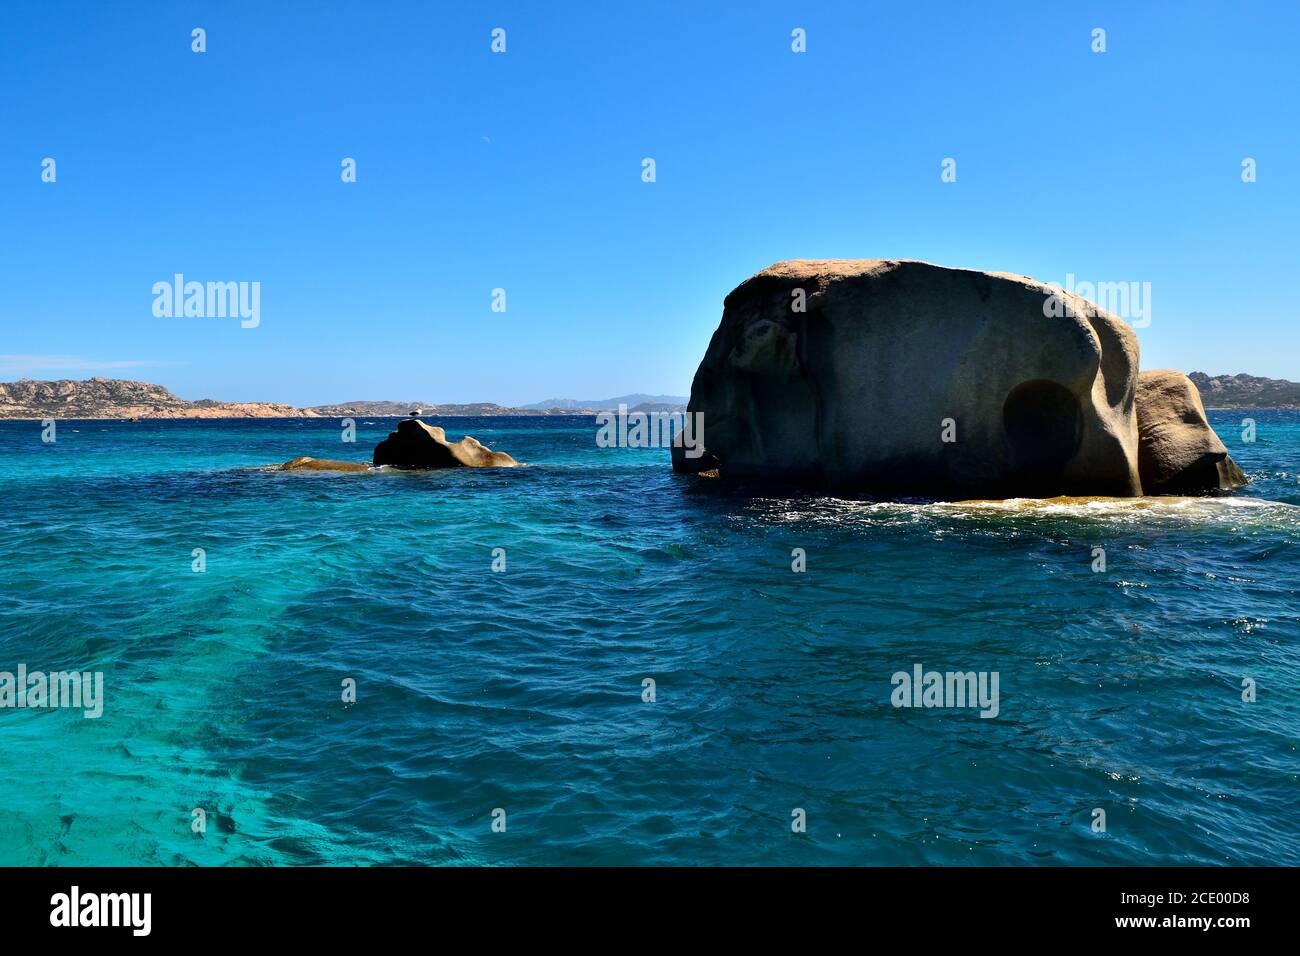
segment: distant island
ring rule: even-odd
[[[536,416],[559,415],[593,415],[602,411],[617,411],[620,406],[626,406],[630,411],[655,412],[684,411],[688,398],[672,396],[653,396],[637,393],[603,400],[554,399],[517,407],[510,407],[492,403],[446,403],[378,401],[357,401],[311,407],[303,411],[319,416],[332,417],[351,415],[367,415],[383,417],[402,416],[416,410],[429,417]]]
[[[1300,407],[1300,383],[1279,379],[1271,379],[1244,374],[1211,376],[1201,372],[1193,372],[1188,375],[1200,392],[1203,404],[1208,408],[1291,408]]]
[[[0,418],[6,419],[185,418],[270,418],[311,416],[309,412],[287,405],[272,403],[231,403],[206,400],[191,402],[180,399],[163,386],[134,381],[92,378],[88,380],[33,381],[25,379],[12,383],[0,383]]]
[[[686,397],[654,396],[639,393],[600,400],[555,399],[517,408],[491,403],[444,404],[415,401],[357,401],[303,408],[271,402],[224,402],[208,399],[189,401],[179,398],[163,386],[136,381],[95,377],[87,380],[40,381],[25,379],[10,383],[0,383],[0,419],[144,419],[341,417],[358,416],[394,417],[416,412],[429,417],[587,415],[627,406],[629,410],[671,412],[684,410]]]
[[[555,398],[515,408],[493,403],[435,403],[416,401],[356,401],[300,408],[285,404],[266,402],[225,402],[209,399],[190,401],[179,398],[163,386],[136,381],[95,377],[87,380],[38,381],[25,379],[11,383],[0,383],[0,419],[132,419],[347,417],[363,416],[384,417],[405,416],[414,411],[433,418],[464,417],[591,415],[625,406],[629,411],[670,413],[685,411],[686,397],[637,393],[597,400]],[[1241,374],[1212,376],[1194,371],[1189,376],[1196,385],[1207,408],[1300,408],[1300,383]]]

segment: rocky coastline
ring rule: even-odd
[[[64,420],[279,418],[406,417],[413,410],[424,416],[439,418],[474,417],[532,417],[593,415],[617,407],[617,401],[577,403],[563,399],[554,407],[514,407],[491,403],[433,403],[414,401],[357,401],[306,407],[270,402],[226,402],[209,399],[189,401],[180,398],[163,386],[144,382],[96,377],[85,380],[44,381],[25,379],[0,385],[0,420],[39,420],[49,418]],[[684,399],[680,404],[645,402],[630,406],[630,411],[680,412],[684,407]]]

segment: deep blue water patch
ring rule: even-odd
[[[873,864],[1300,864],[1300,820],[1294,812],[1300,768],[1300,412],[1212,412],[1212,422],[1254,483],[1235,496],[1117,503],[961,505],[733,496],[670,472],[666,450],[598,449],[591,418],[445,420],[451,438],[468,433],[528,464],[524,469],[413,474],[283,474],[260,467],[302,455],[363,460],[394,420],[360,418],[356,444],[342,443],[339,421],[59,422],[57,443],[42,444],[38,422],[0,423],[0,668],[102,670],[107,694],[100,720],[61,710],[0,710],[0,864],[586,863]],[[1000,713],[891,707],[891,675],[919,663],[928,669],[999,672]],[[1243,417],[1257,420],[1257,441],[1241,442]],[[357,703],[341,701],[343,679],[357,681]],[[1091,831],[1094,808],[1107,811],[1106,833]],[[806,811],[807,833],[791,832],[794,809]],[[793,548],[805,550],[807,571],[791,571]],[[1242,701],[1242,679],[1256,681],[1258,700]],[[192,832],[193,809],[206,811],[206,833]],[[506,832],[492,832],[493,809],[506,811]],[[1107,571],[1094,574],[1094,548],[1105,548]],[[493,548],[505,548],[506,571],[493,572]],[[193,548],[205,550],[206,572],[192,571]]]

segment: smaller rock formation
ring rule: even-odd
[[[306,456],[293,459],[279,466],[277,470],[284,471],[326,471],[349,472],[364,472],[370,470],[370,466],[363,463],[350,462],[334,460],[321,460]]]
[[[1177,371],[1158,370],[1141,372],[1137,378],[1136,404],[1139,438],[1138,466],[1143,489],[1146,494],[1194,494],[1200,492],[1241,488],[1249,481],[1229,455],[1226,448],[1208,423],[1198,390],[1187,375]]]
[[[442,427],[430,426],[416,419],[406,419],[398,423],[396,430],[376,446],[373,458],[375,466],[387,465],[398,468],[425,469],[456,467],[514,467],[519,463],[508,454],[490,450],[469,435],[454,443],[448,442]]]

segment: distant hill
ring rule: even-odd
[[[48,381],[22,380],[11,383],[0,383],[0,419],[181,418],[243,418],[316,417],[314,412],[276,403],[228,403],[208,399],[192,402],[180,399],[163,386],[128,380],[116,380],[97,377],[82,381],[68,380]]]
[[[651,395],[643,393],[635,393],[613,398],[598,400],[582,400],[555,398],[523,406],[526,409],[553,409],[593,411],[617,411],[620,405],[625,405],[630,409],[635,409],[641,406],[649,406],[656,410],[669,410],[677,408],[684,408],[688,401],[687,397],[666,395]]]
[[[1271,379],[1244,374],[1211,376],[1201,372],[1193,372],[1188,375],[1200,392],[1205,407],[1233,408],[1300,407],[1300,383],[1279,379]]]

